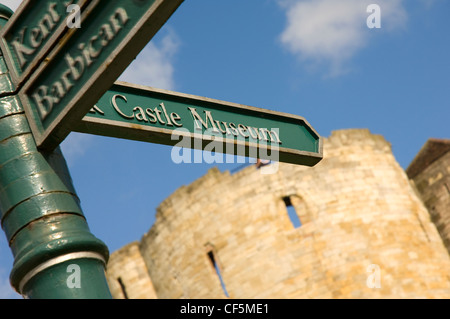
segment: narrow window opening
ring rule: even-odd
[[[125,286],[120,276],[118,279],[117,278],[119,284],[121,288],[122,293],[124,297],[124,299],[129,299],[128,295],[127,294]]]
[[[287,212],[288,215],[291,222],[295,229],[301,227],[302,224],[298,215],[296,211],[294,206],[292,204],[290,195],[286,197],[284,197],[283,200],[286,206]]]
[[[226,297],[229,297],[226,287],[221,274],[220,269],[216,261],[216,259],[212,250],[210,250],[207,254],[212,265],[213,266],[220,281],[221,286],[224,293]]]

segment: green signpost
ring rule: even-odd
[[[84,7],[88,1],[86,0],[61,1],[47,0],[25,0],[21,4],[16,13],[8,23],[1,31],[0,36],[0,47],[5,57],[13,83],[17,87],[25,81],[42,61],[46,55],[56,44],[62,34],[67,31],[68,27],[66,22],[67,8],[69,4],[73,4]]]
[[[169,145],[189,145],[193,148],[203,149],[209,144],[213,146],[213,150],[228,154],[269,159],[290,163],[312,166],[318,163],[322,158],[322,140],[305,119],[299,116],[191,95],[120,82],[116,82],[103,96],[74,130],[80,132]],[[184,144],[181,139],[187,139]]]
[[[134,0],[126,1],[92,0],[83,12],[83,17],[80,29],[73,29],[62,37],[58,44],[29,80],[24,85],[19,94],[29,120],[33,134],[40,149],[52,150],[62,142],[78,122],[108,89],[184,0]]]
[[[42,1],[25,1],[14,16],[7,7],[0,5],[0,38],[2,54],[0,58],[0,211],[1,223],[15,259],[10,278],[12,286],[21,294],[29,298],[111,298],[104,271],[109,255],[106,245],[91,234],[79,205],[79,200],[73,188],[68,170],[58,147],[60,143],[130,63],[182,2],[182,0],[137,0],[123,1],[97,0],[73,2],[57,0],[52,2]],[[68,28],[62,11],[68,3],[78,3],[81,10],[82,28]],[[82,284],[71,282],[70,270],[83,277]],[[6,23],[12,14],[11,23]]]
[[[275,160],[282,162],[312,166],[323,158],[322,139],[303,117],[190,95],[119,82],[113,83],[184,0],[127,0],[122,1],[100,0],[24,0],[14,16],[7,7],[0,5],[0,210],[1,224],[15,259],[10,278],[12,286],[20,293],[29,298],[111,298],[104,271],[109,255],[106,245],[90,233],[64,159],[58,146],[71,131],[103,135],[169,145],[202,149],[236,155]],[[81,29],[68,26],[65,13],[72,3],[80,8]],[[78,270],[83,277],[82,282],[72,281]]]

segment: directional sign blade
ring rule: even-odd
[[[75,29],[62,37],[58,45],[45,60],[42,65],[24,85],[19,94],[29,120],[32,131],[38,145],[41,149],[52,150],[69,134],[72,129],[111,86],[114,82],[184,0],[132,0],[122,1],[100,0],[92,0],[83,12],[83,17],[81,29]]]
[[[57,42],[60,37],[68,28],[66,20],[68,6],[71,4],[78,5],[81,10],[90,0],[55,1],[56,0],[24,0],[6,25],[1,31],[0,36],[0,46],[6,60],[13,82],[16,88],[23,82],[42,61],[50,50]]]
[[[116,82],[103,96],[74,130],[80,132],[143,141],[147,142],[193,148],[249,157],[264,158],[283,162],[313,166],[323,158],[322,139],[308,123],[305,119],[299,116],[195,96],[120,82]]]

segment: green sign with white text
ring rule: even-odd
[[[1,31],[0,36],[0,47],[6,59],[13,83],[17,87],[25,81],[27,77],[31,75],[32,71],[40,64],[47,54],[57,42],[60,36],[68,30],[67,21],[68,11],[70,5],[76,5],[81,9],[89,0],[56,1],[54,0],[24,0],[21,4],[7,24]]]
[[[57,46],[48,56],[43,64],[24,85],[19,94],[37,144],[42,149],[51,150],[58,146],[89,110],[110,87],[119,76],[184,0],[129,0],[125,1],[91,0],[82,13],[81,28],[73,29],[62,37]]]
[[[323,156],[321,138],[303,117],[196,96],[129,84],[118,81],[97,103],[83,119],[75,131],[87,133],[129,139],[161,144],[193,148],[249,157],[272,159],[282,162],[312,166],[319,162]]]

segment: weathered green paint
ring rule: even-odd
[[[112,298],[105,278],[104,270],[109,254],[107,246],[90,232],[71,181],[67,166],[59,148],[52,152],[43,153],[38,150],[23,109],[18,98],[10,92],[6,97],[4,91],[0,99],[0,216],[1,224],[14,257],[14,263],[10,278],[12,286],[25,297],[32,298]],[[80,267],[81,288],[71,288],[67,283],[70,274],[67,265],[75,264]],[[5,8],[0,4],[0,17]],[[5,81],[8,77],[1,77],[0,81]],[[4,58],[0,54],[0,65]]]
[[[23,103],[33,133],[39,148],[49,150],[53,149],[69,134],[72,129],[88,111],[91,106],[104,94],[182,2],[184,0],[141,0],[125,1],[93,0],[83,12],[82,25],[80,29],[73,29],[62,37],[59,45],[48,55],[48,63],[44,63],[24,85],[19,94]]]
[[[14,86],[12,83],[10,75],[4,59],[0,59],[0,96],[5,95],[3,94],[8,94],[14,90]],[[13,15],[13,11],[4,5],[0,5],[0,32],[7,23],[9,18]],[[11,110],[0,110],[0,117],[3,112],[8,112]]]
[[[96,105],[83,119],[81,124],[74,130],[79,132],[109,136],[143,141],[168,145],[177,145],[180,139],[175,137],[179,135],[202,141],[200,143],[192,142],[190,147],[203,149],[213,140],[223,139],[224,145],[221,149],[224,153],[253,157],[251,149],[267,149],[279,152],[279,161],[283,162],[313,166],[322,159],[322,139],[314,130],[305,119],[299,116],[190,95],[163,90],[117,82],[103,96]],[[208,128],[213,128],[213,121],[217,130],[206,129],[202,123],[198,129],[195,123],[192,109],[206,122],[206,114],[211,115],[212,122],[208,122]],[[268,132],[256,134],[255,128],[266,129],[272,132],[277,132],[279,138],[269,138]],[[253,152],[257,157],[275,160],[272,152]],[[216,147],[214,151],[221,152]],[[220,124],[222,132],[218,130]]]
[[[0,96],[7,94],[8,94],[13,91],[15,87],[12,81],[5,62],[4,59],[0,59]]]
[[[107,261],[108,251],[105,245],[91,234],[79,205],[79,201],[72,187],[66,187],[72,183],[68,178],[67,167],[65,175],[61,174],[65,165],[63,157],[56,151],[51,154],[45,154],[38,151],[23,112],[17,100],[11,97],[0,98],[0,108],[12,110],[13,114],[2,114],[0,121],[0,208],[2,225],[13,253],[15,261],[11,276],[11,283],[19,292],[28,297],[45,298],[51,290],[53,296],[83,296],[87,298],[95,294],[106,298],[110,297],[104,274],[99,269],[100,260],[89,261],[95,271],[91,269],[81,270],[90,273],[97,273],[97,280],[84,278],[88,284],[81,289],[72,289],[54,282],[55,278],[68,278],[68,273],[56,265],[47,271],[38,272],[34,277],[39,287],[29,283],[21,287],[24,277],[40,265],[55,257],[72,253],[85,251],[98,253]],[[81,259],[70,261],[76,264],[85,262]],[[48,273],[52,274],[44,279]],[[56,164],[57,170],[53,169]]]
[[[42,61],[46,55],[58,41],[61,34],[67,30],[66,18],[68,14],[67,9],[69,2],[64,1],[46,0],[24,0],[7,25],[2,30],[0,34],[0,46],[6,58],[15,86],[20,85]],[[70,3],[82,6],[88,1],[85,0],[74,0]]]
[[[95,259],[84,259],[73,261],[73,260],[64,262],[55,266],[51,269],[47,269],[42,272],[41,276],[37,276],[31,279],[23,289],[27,292],[27,296],[31,299],[105,299],[103,292],[108,289],[106,280],[99,281],[99,278],[104,278],[104,267],[102,263]],[[75,263],[81,268],[81,277],[80,288],[67,289],[67,280],[71,273],[67,271],[68,267]],[[53,278],[50,286],[48,282],[49,277]]]

